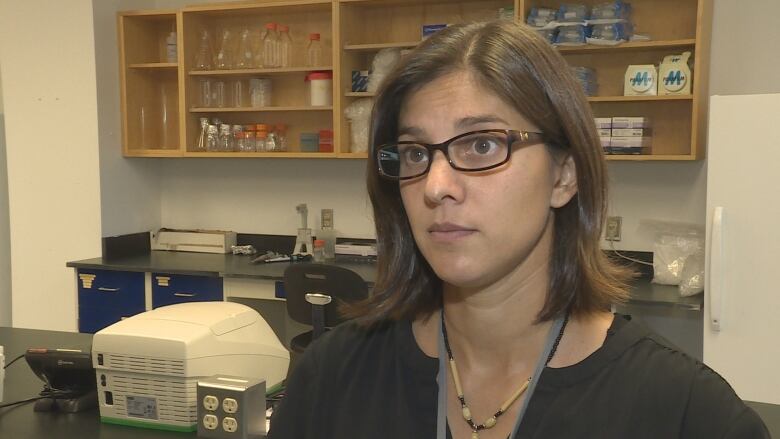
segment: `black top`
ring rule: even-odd
[[[710,368],[668,345],[664,340],[625,316],[615,316],[604,345],[580,363],[568,367],[544,369],[516,438],[770,438],[769,433],[757,414],[741,401],[726,381]],[[271,421],[270,439],[359,438],[436,438],[438,360],[424,354],[415,341],[409,321],[403,321],[365,332],[352,324],[342,325],[322,337],[309,348],[290,378],[286,397],[278,407]]]

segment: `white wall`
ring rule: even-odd
[[[6,154],[3,101],[2,94],[2,79],[0,76],[0,326],[11,326],[11,310],[12,306],[11,297],[10,241],[9,219],[8,206],[8,185],[6,159]]]
[[[117,36],[116,15],[118,10],[154,9],[154,3],[150,0],[93,0],[94,32],[95,38],[94,42],[97,88],[99,156],[100,160],[101,218],[102,236],[110,236],[140,232],[159,228],[161,215],[159,164],[156,160],[136,159],[126,159],[122,157],[120,110],[119,60]]]
[[[66,2],[0,0],[0,67],[2,71],[6,134],[13,296],[12,310],[13,326],[20,327],[75,330],[77,305],[73,270],[65,267],[65,261],[100,255],[100,181],[99,176],[97,110],[93,24],[91,0],[73,0]]]
[[[303,160],[184,159],[180,160],[167,160],[162,163],[162,222],[166,227],[189,228],[220,228],[248,233],[261,233],[295,235],[300,222],[295,206],[300,203],[307,203],[309,210],[309,227],[316,228],[319,224],[319,212],[321,208],[334,208],[335,228],[344,236],[374,238],[373,223],[364,184],[365,160]]]

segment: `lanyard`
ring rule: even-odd
[[[447,423],[447,383],[448,376],[447,359],[447,355],[444,343],[441,320],[440,318],[439,327],[438,347],[439,355],[439,370],[437,375],[438,393],[437,422],[437,439],[446,439]],[[525,397],[511,434],[509,439],[514,439],[535,389],[542,371],[546,366],[546,361],[552,349],[556,339],[563,325],[564,318],[558,318],[553,323],[548,333],[544,347],[528,388],[525,393]]]

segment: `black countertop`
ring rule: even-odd
[[[263,263],[251,264],[252,256],[243,255],[164,251],[152,251],[145,254],[108,259],[102,257],[69,262],[65,265],[74,268],[163,273],[220,277],[242,277],[275,280],[282,280],[285,269],[291,264],[287,262]],[[338,259],[333,263],[354,271],[370,284],[374,283],[376,276],[375,261],[356,262],[354,258]]]
[[[65,265],[74,268],[163,273],[220,277],[236,277],[275,280],[282,280],[284,271],[291,264],[286,262],[251,264],[251,256],[242,255],[165,251],[152,251],[139,255],[107,259],[102,257],[69,262]],[[670,286],[654,284],[646,280],[637,280],[632,285],[630,303],[669,306],[691,310],[702,310],[703,296],[681,297],[676,286]],[[353,258],[339,256],[334,263],[358,273],[370,286],[376,281],[376,262],[371,260],[358,262]]]

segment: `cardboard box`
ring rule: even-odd
[[[650,119],[645,117],[612,117],[612,129],[642,128],[650,128]]]
[[[162,229],[150,233],[151,245],[151,250],[184,251],[206,253],[214,253],[223,254],[232,252],[231,247],[236,245],[236,233],[228,231],[204,230],[191,230]]]
[[[650,128],[613,128],[611,131],[611,137],[646,137],[650,135]]]
[[[611,137],[600,137],[601,146],[604,148],[607,148],[611,146]]]
[[[594,119],[597,129],[611,129],[612,127],[612,118],[610,117],[598,117]]]
[[[606,128],[600,128],[596,131],[598,131],[598,136],[601,137],[611,137],[612,134],[610,129]]]

